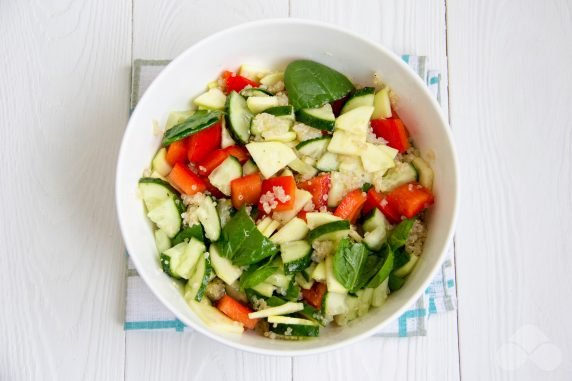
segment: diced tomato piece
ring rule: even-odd
[[[234,91],[239,92],[249,85],[252,87],[258,87],[259,85],[258,83],[251,80],[247,78],[233,73],[228,71],[224,71],[222,76],[225,81],[225,88],[227,93]]]
[[[224,295],[218,302],[216,305],[217,308],[231,319],[239,322],[243,324],[245,328],[254,329],[259,319],[251,319],[247,316],[254,311],[248,307],[242,304],[228,295]]]
[[[171,183],[177,188],[184,193],[190,195],[200,192],[204,192],[206,189],[206,185],[204,181],[196,174],[189,169],[186,165],[177,162],[169,174],[168,177]]]
[[[249,153],[248,152],[245,147],[237,145],[233,145],[228,147],[224,149],[230,156],[233,156],[238,159],[241,164],[244,164],[250,157]]]
[[[183,139],[174,142],[170,144],[167,148],[166,159],[171,166],[173,166],[177,163],[181,163],[185,164],[187,160],[187,139]]]
[[[377,208],[383,213],[390,223],[394,224],[400,222],[401,218],[400,214],[394,207],[394,206],[389,204],[384,194],[377,192],[373,187],[368,190],[367,195],[367,199],[362,211],[364,215],[373,209],[373,208]]]
[[[281,176],[264,180],[262,183],[261,196],[261,200],[269,193],[274,195],[273,199],[276,203],[276,207],[272,209],[275,211],[283,211],[292,209],[294,207],[295,199],[296,184],[293,176]],[[262,202],[259,205],[259,210],[264,210]],[[281,201],[280,198],[284,198]]]
[[[221,138],[221,123],[217,123],[212,126],[207,128],[192,135],[188,139],[188,160],[194,163],[198,163],[205,159],[207,155],[216,149],[220,148]]]
[[[348,193],[337,207],[334,213],[334,215],[347,220],[351,223],[354,223],[359,215],[362,208],[367,198],[366,194],[361,189],[357,189]]]
[[[198,166],[198,170],[201,175],[207,176],[226,159],[230,155],[223,149],[219,149],[210,153],[207,158],[200,162]]]
[[[262,181],[260,174],[256,173],[235,179],[231,181],[231,197],[233,206],[235,209],[239,209],[245,204],[249,205],[256,204],[259,200],[262,188]]]
[[[407,218],[413,218],[423,210],[433,204],[434,197],[431,191],[415,182],[402,185],[389,192],[387,196],[387,202],[401,215]]]
[[[327,205],[327,200],[331,185],[331,180],[329,174],[324,174],[313,178],[309,180],[304,181],[298,184],[298,187],[311,193],[312,195],[312,200],[316,210],[318,210],[322,207]]]
[[[400,152],[405,152],[410,146],[406,129],[400,118],[390,118],[388,119],[379,119],[371,120],[371,126],[376,136],[385,139],[390,147],[397,149]]]
[[[310,289],[302,289],[302,294],[303,298],[306,302],[312,306],[317,309],[321,309],[322,302],[325,294],[327,290],[326,284],[319,282],[315,282]]]

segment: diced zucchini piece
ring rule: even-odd
[[[368,312],[372,302],[373,295],[374,289],[372,288],[367,288],[360,290],[356,293],[358,297],[358,316],[360,317],[364,315]]]
[[[327,262],[323,261],[319,263],[318,263],[313,272],[312,273],[312,278],[317,281],[322,282],[326,281],[326,263]]]
[[[417,173],[415,169],[411,164],[407,163],[401,163],[389,170],[387,172],[380,180],[374,179],[376,189],[382,192],[386,192],[390,191],[399,186],[417,180]]]
[[[265,228],[262,232],[263,235],[268,238],[269,237],[273,234],[280,225],[280,222],[275,220],[272,220]]]
[[[295,217],[302,210],[306,204],[312,200],[312,196],[309,192],[300,189],[296,189],[295,194],[294,208],[284,211],[277,211],[273,212],[273,219],[279,221],[283,224],[285,224]]]
[[[314,284],[314,280],[310,277],[308,275],[308,279],[305,278],[303,274],[307,274],[309,272],[311,273],[316,266],[317,265],[313,264],[302,272],[296,273],[295,278],[295,279],[297,283],[302,289],[306,289],[306,290],[310,289],[313,285]]]
[[[374,108],[370,106],[362,106],[353,109],[339,116],[335,122],[335,127],[336,131],[344,131],[353,135],[364,138],[367,136],[368,128],[370,119],[373,112]]]
[[[158,173],[163,177],[168,175],[172,169],[171,165],[167,162],[166,157],[166,148],[162,147],[158,151],[152,161],[152,169]]]
[[[333,258],[330,254],[326,259],[325,263],[326,269],[326,278],[327,288],[329,292],[343,294],[347,294],[348,290],[343,286],[339,282],[336,278],[334,274],[333,265]],[[329,315],[336,315],[334,314],[328,314]]]
[[[215,244],[211,244],[209,251],[209,255],[211,262],[213,268],[217,276],[223,280],[226,284],[231,285],[241,276],[242,270],[238,267],[233,265],[231,261],[227,258],[222,257],[219,252]]]
[[[318,173],[317,169],[303,161],[297,158],[296,158],[287,165],[293,170],[303,176],[303,180],[309,179],[313,177]]]
[[[292,149],[283,143],[277,142],[251,142],[245,146],[265,178],[269,178],[288,165],[292,161],[298,158]]]
[[[258,81],[265,76],[271,72],[267,69],[247,64],[242,64],[239,69],[238,74],[239,75],[251,80],[252,81]]]
[[[322,130],[330,131],[333,130],[336,120],[335,116],[333,112],[332,107],[329,103],[327,103],[320,108],[306,109],[302,109],[296,113],[296,119],[301,122],[309,126]]]
[[[365,233],[363,241],[368,248],[373,251],[377,251],[381,249],[382,245],[386,242],[387,236],[385,226],[381,226],[371,231]]]
[[[230,183],[235,179],[242,177],[242,167],[239,161],[233,156],[228,156],[219,166],[214,169],[208,177],[211,184],[218,189],[227,196],[230,196],[231,192],[231,188]]]
[[[346,131],[338,130],[333,133],[332,137],[328,146],[328,151],[334,153],[348,155],[359,156],[363,150],[365,145],[365,137],[360,136],[352,134]]]
[[[268,96],[272,96],[272,93],[268,92],[267,90],[256,88],[244,88],[240,93],[242,96],[248,98],[248,97],[257,96],[261,96],[263,97]]]
[[[284,243],[290,241],[295,241],[299,240],[304,239],[309,231],[308,225],[300,218],[295,217],[277,231],[274,235],[271,236],[270,240],[275,243],[278,244]]]
[[[273,220],[269,217],[265,217],[264,219],[257,224],[257,228],[262,234],[266,228],[271,224]]]
[[[287,275],[283,274],[283,271],[282,266],[278,271],[268,277],[265,281],[265,282],[282,289],[287,289],[291,281],[292,277],[291,275]]]
[[[303,303],[288,302],[276,307],[272,307],[249,313],[249,318],[252,319],[261,318],[265,318],[271,316],[275,316],[286,315],[300,311],[304,309]]]
[[[304,270],[311,264],[311,260],[312,248],[309,243],[303,240],[296,241],[291,241],[285,242],[280,245],[281,255],[282,261],[284,265],[284,274],[290,274]]]
[[[383,119],[390,118],[392,115],[391,104],[389,96],[389,87],[385,87],[379,91],[375,94],[374,101],[374,111],[372,115],[372,119]]]
[[[181,243],[177,245],[168,249],[161,253],[160,258],[160,262],[162,270],[168,275],[174,278],[179,279],[181,278],[179,274],[175,271],[184,254],[187,247],[187,243]]]
[[[370,143],[366,143],[363,151],[361,154],[361,159],[363,167],[367,172],[372,172],[385,171],[395,166],[395,162],[390,156],[386,154],[384,148],[380,148],[385,146],[383,146]]]
[[[193,100],[194,104],[205,109],[214,110],[224,110],[226,101],[226,97],[224,93],[218,88],[213,88],[202,94]]]
[[[356,108],[363,106],[374,106],[374,95],[375,89],[372,87],[366,87],[359,89],[357,89],[353,92],[348,100],[344,105],[341,111],[341,114],[344,114]]]
[[[419,183],[427,189],[432,190],[434,177],[434,173],[432,169],[427,162],[420,157],[415,157],[411,163],[416,169],[419,176]]]
[[[284,77],[284,73],[282,72],[275,72],[266,75],[260,79],[260,83],[267,86],[271,86],[274,85],[280,81],[283,81]]]
[[[232,137],[227,127],[226,126],[226,122],[224,118],[222,119],[224,122],[223,127],[221,131],[221,148],[227,148],[227,147],[235,145],[236,143]]]

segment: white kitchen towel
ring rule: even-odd
[[[435,278],[419,299],[397,319],[380,331],[376,336],[402,337],[415,336],[423,336],[427,334],[426,323],[430,315],[456,309],[455,275],[453,257],[453,248],[451,247],[445,260]],[[138,274],[131,260],[128,259],[126,309],[124,330],[165,330],[179,332],[188,332],[193,330],[186,326],[156,298]],[[144,92],[153,80],[170,61],[166,60],[143,60],[137,59],[134,63],[132,75],[131,109],[133,109]],[[413,55],[403,55],[402,59],[426,82],[430,90],[437,100],[441,102],[441,76],[439,72],[426,69],[427,63],[426,57]]]

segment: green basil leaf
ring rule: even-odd
[[[262,234],[257,228],[254,222],[246,211],[245,207],[242,207],[226,224],[222,230],[221,238],[218,245],[222,256],[231,259],[234,264],[240,266],[254,264],[266,258],[271,257],[278,251],[278,247]]]
[[[389,245],[386,242],[383,246],[381,251],[383,259],[383,264],[379,270],[369,282],[367,287],[372,288],[377,288],[389,275],[393,269],[394,265],[394,254]]]
[[[388,242],[394,252],[401,247],[404,246],[409,236],[411,230],[416,219],[406,219],[402,221],[394,228],[389,237]]]
[[[192,238],[195,238],[201,241],[204,241],[204,235],[202,225],[197,223],[195,225],[185,228],[175,235],[171,243],[173,247],[180,243],[184,241],[188,241]]]
[[[392,275],[390,275],[389,278],[388,285],[391,292],[395,291],[401,288],[404,284],[406,279]]]
[[[183,121],[165,132],[162,142],[162,146],[167,146],[176,141],[180,140],[207,128],[218,122],[222,114],[220,111],[213,111],[199,110]]]
[[[380,270],[384,262],[384,258],[379,256],[372,253],[367,256],[365,263],[358,277],[358,279],[354,289],[357,290],[364,288],[370,281]]]
[[[305,108],[315,108],[323,106],[325,104],[342,98],[354,89],[353,85],[349,79],[339,72],[329,67],[314,61],[308,60],[297,60],[290,63],[286,68],[284,76],[285,85],[290,102],[297,110]]]
[[[405,250],[404,248],[400,248],[394,252],[394,259],[393,270],[396,270],[400,268],[409,262],[410,256]]]
[[[248,270],[243,273],[240,278],[240,289],[243,290],[248,288],[252,288],[261,283],[265,280],[271,275],[279,269],[275,266],[263,266],[259,267],[251,265]]]
[[[334,275],[339,282],[347,289],[351,292],[356,291],[359,284],[359,278],[365,265],[368,254],[368,251],[364,244],[360,243],[352,244],[348,238],[345,238],[340,241],[333,259],[333,265]]]
[[[285,298],[292,301],[298,301],[300,296],[301,290],[300,288],[295,281],[295,279],[293,276],[292,279],[287,290],[286,291]]]

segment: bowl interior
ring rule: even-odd
[[[261,353],[291,355],[312,353],[337,347],[371,334],[412,304],[428,283],[439,266],[451,237],[457,202],[456,162],[447,124],[422,81],[394,54],[353,34],[324,24],[290,19],[250,23],[221,32],[202,41],[187,50],[167,67],[147,90],[132,115],[123,139],[118,163],[116,184],[118,216],[128,251],[140,274],[158,298],[186,324],[220,341],[239,348]],[[299,58],[312,59],[335,68],[348,76],[357,84],[371,85],[373,74],[377,72],[399,97],[399,112],[421,153],[435,157],[431,163],[435,172],[435,186],[436,204],[428,216],[429,232],[423,255],[403,288],[391,296],[382,308],[376,309],[344,328],[323,329],[320,338],[299,342],[269,340],[254,334],[224,335],[209,329],[187,306],[179,291],[159,268],[151,226],[145,217],[142,203],[137,194],[137,182],[159,145],[161,138],[153,133],[153,120],[163,126],[170,111],[187,109],[192,98],[204,91],[206,84],[216,78],[223,69],[236,69],[242,62],[269,68],[284,68],[289,61]]]

